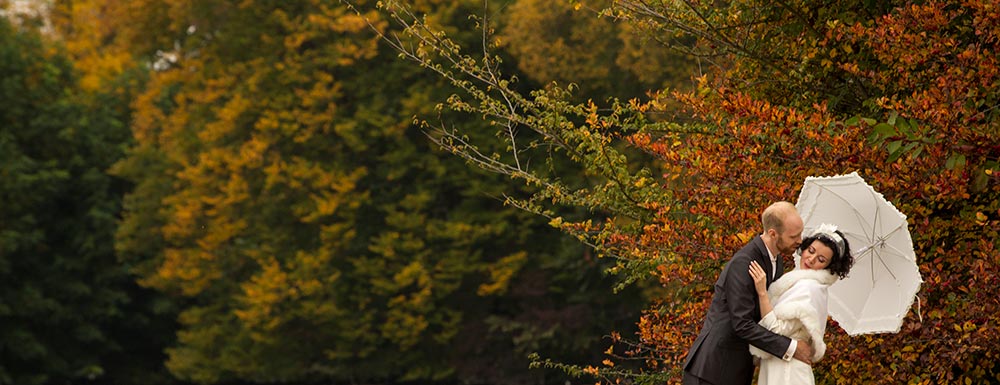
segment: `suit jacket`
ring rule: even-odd
[[[755,260],[766,271],[768,285],[783,274],[782,258],[777,258],[776,275],[772,277],[772,265],[764,242],[759,235],[737,252],[722,270],[716,283],[713,298],[700,333],[689,351],[683,370],[716,385],[737,384],[751,384],[754,367],[748,344],[752,344],[758,348],[778,357],[783,357],[791,342],[790,338],[773,333],[758,324],[761,318],[759,304],[753,281],[749,273],[749,263]]]

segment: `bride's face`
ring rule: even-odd
[[[801,254],[800,267],[802,269],[821,270],[826,268],[829,264],[832,258],[833,250],[823,243],[815,239]]]

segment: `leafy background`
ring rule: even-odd
[[[0,297],[0,383],[226,384],[231,383],[678,383],[684,354],[700,326],[719,267],[758,230],[757,213],[773,200],[794,200],[805,176],[858,172],[907,214],[924,283],[900,333],[848,338],[831,320],[828,355],[815,368],[820,383],[997,383],[998,233],[1000,226],[1000,145],[997,46],[1000,42],[1000,11],[991,1],[736,1],[725,3],[637,1],[238,1],[83,0],[43,2],[6,1],[0,29],[0,119],[0,275],[5,286]]]

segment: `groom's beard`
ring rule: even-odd
[[[778,256],[787,256],[792,255],[798,246],[798,244],[791,242],[787,243],[783,243],[782,239],[779,238],[776,243],[776,247],[780,255]]]

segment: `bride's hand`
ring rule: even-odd
[[[756,290],[759,295],[766,295],[766,275],[764,271],[760,265],[755,261],[751,261],[749,272],[754,282]]]

